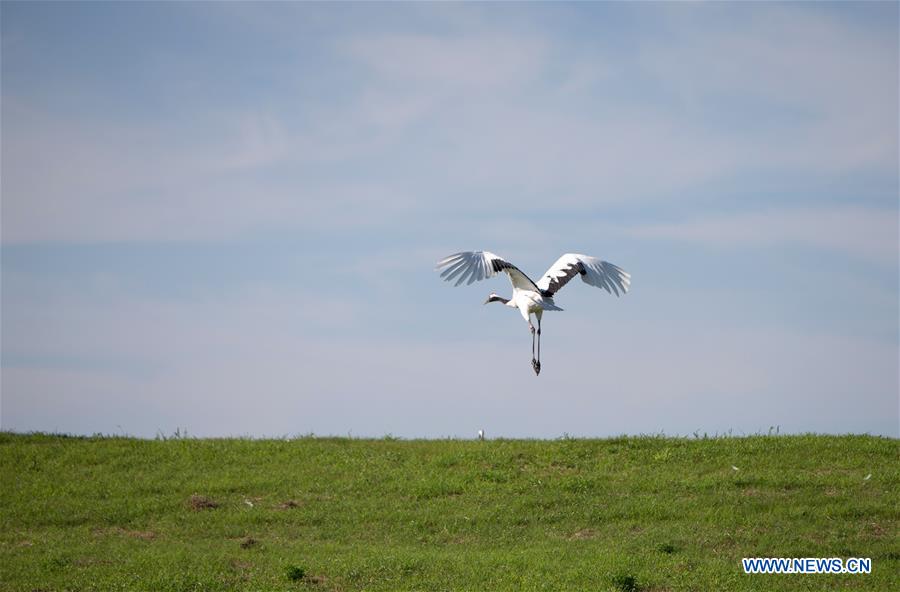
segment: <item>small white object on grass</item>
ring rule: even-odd
[[[254,507],[254,504],[249,500],[244,500],[244,503],[250,507]]]
[[[739,471],[739,468],[733,465],[731,466],[732,470],[737,471]]]
[[[478,436],[480,440],[484,440],[484,430],[482,429],[481,428],[478,432]]]
[[[868,481],[872,476],[872,474],[870,473],[866,475],[863,480],[866,481]]]

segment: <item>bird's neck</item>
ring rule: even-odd
[[[499,296],[495,296],[490,297],[489,302],[499,302],[505,305],[509,303],[511,301],[510,300]]]

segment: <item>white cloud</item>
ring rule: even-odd
[[[473,56],[491,53],[466,37],[403,37],[361,41],[352,55],[369,70],[364,99],[357,107],[362,119],[391,124],[394,140],[425,143],[416,164],[437,184],[479,193],[476,200],[462,199],[458,207],[476,210],[514,203],[522,213],[553,204],[558,207],[659,201],[707,184],[749,174],[786,173],[810,179],[845,173],[896,170],[897,154],[897,58],[889,42],[827,18],[774,8],[768,18],[752,19],[725,27],[708,19],[673,22],[674,35],[643,40],[635,54],[606,54],[575,49],[559,38],[541,37],[530,69],[518,60],[481,63]],[[703,109],[710,105],[721,111],[718,127]],[[514,42],[525,48],[508,53],[528,55],[529,42],[518,39]],[[642,94],[634,92],[644,85],[656,90]],[[415,130],[403,137],[401,128]]]
[[[71,121],[4,104],[4,112],[16,120],[4,127],[3,160],[3,241],[7,243],[50,241],[86,242],[176,240],[194,241],[217,240],[265,230],[368,226],[392,220],[396,211],[413,211],[417,200],[383,184],[365,183],[352,176],[327,182],[314,176],[308,179],[279,175],[272,167],[319,163],[330,156],[316,151],[315,139],[292,137],[272,114],[249,113],[239,118],[229,114],[217,114],[201,128],[181,135],[172,123],[123,125],[102,121]],[[206,125],[221,123],[222,129],[209,130]]]
[[[837,174],[897,170],[897,62],[895,50],[842,23],[798,11],[767,7],[764,18],[722,26],[704,19],[670,22],[674,35],[641,39],[634,53],[608,52],[592,44],[574,43],[550,28],[526,35],[465,17],[466,28],[441,34],[342,32],[322,49],[341,75],[315,76],[290,59],[268,66],[284,77],[284,88],[302,88],[317,80],[319,101],[283,95],[260,95],[250,108],[224,96],[208,97],[213,110],[182,113],[179,121],[134,118],[125,124],[95,114],[78,119],[26,104],[16,89],[4,84],[3,177],[3,241],[214,240],[271,228],[329,228],[390,222],[392,212],[439,210],[432,194],[452,195],[455,211],[480,214],[501,209],[525,216],[541,209],[659,202],[736,176],[785,172],[813,181]],[[782,114],[774,121],[744,121],[734,106],[721,126],[710,122],[702,109],[709,104],[728,106],[738,99],[754,107],[754,117],[765,118],[769,109]],[[321,101],[331,90],[336,100]]]
[[[898,230],[900,223],[897,209],[830,206],[818,208],[774,209],[757,212],[702,216],[679,222],[637,225],[624,231],[628,235],[640,238],[664,239],[707,244],[717,247],[731,248],[781,245],[786,246],[798,245],[841,252],[877,262],[896,264],[898,255]]]
[[[523,84],[535,80],[545,65],[545,48],[540,39],[510,36],[494,32],[488,35],[473,36],[463,35],[446,36],[402,34],[357,37],[346,42],[345,48],[354,58],[366,64],[383,83],[407,85],[416,84],[459,93],[485,92]]]
[[[682,102],[680,107],[702,119],[702,109],[713,102],[727,103],[738,100],[791,112],[795,121],[791,127],[784,127],[782,118],[767,122],[765,111],[748,114],[747,139],[730,138],[737,144],[742,161],[752,166],[760,164],[827,172],[865,168],[896,169],[898,157],[898,73],[900,62],[896,48],[897,37],[880,37],[824,14],[785,5],[768,5],[765,10],[749,11],[746,22],[729,26],[720,20],[722,12],[693,10],[694,22],[678,21],[674,41],[645,44],[636,62]]]

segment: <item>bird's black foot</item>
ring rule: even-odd
[[[540,375],[541,366],[541,362],[533,358],[532,363],[533,368],[536,375]]]

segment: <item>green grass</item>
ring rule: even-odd
[[[630,437],[598,440],[492,441],[300,438],[291,440],[82,438],[0,433],[0,590],[478,590],[899,590],[900,576],[898,440],[864,436],[790,436],[701,439]],[[871,557],[874,571],[868,575],[744,575],[740,559],[754,557]],[[196,509],[196,495],[219,506]]]

